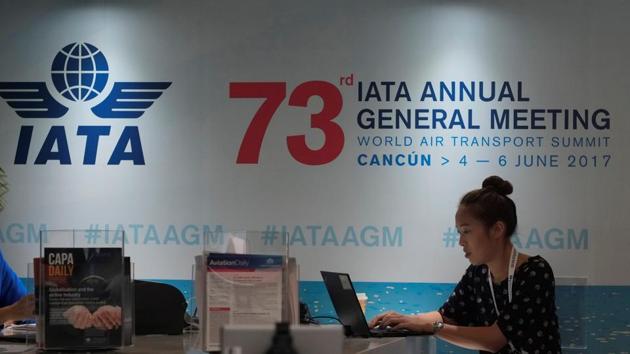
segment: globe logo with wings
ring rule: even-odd
[[[109,72],[109,67],[104,54],[94,45],[87,43],[73,43],[65,46],[53,59],[51,73],[54,86],[63,97],[71,101],[84,102],[92,100],[101,94],[107,83]],[[90,109],[97,117],[105,119],[138,119],[154,103],[171,84],[171,82],[114,82],[112,89],[105,99]],[[53,98],[45,82],[0,82],[0,97],[4,98],[9,106],[15,110],[17,115],[23,118],[60,118],[66,114],[68,108]]]

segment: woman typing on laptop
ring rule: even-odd
[[[433,332],[439,338],[464,348],[494,353],[561,353],[555,303],[554,280],[552,269],[542,257],[520,254],[512,244],[510,239],[517,225],[516,206],[508,196],[513,190],[511,183],[496,176],[485,178],[481,189],[471,191],[462,197],[455,218],[460,238],[459,243],[471,264],[446,302],[437,311],[416,315],[404,315],[392,312],[377,315],[370,323],[370,327],[390,327],[420,332]]]

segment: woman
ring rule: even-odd
[[[26,289],[15,273],[6,262],[0,251],[0,325],[14,321],[32,318],[34,309],[34,297],[31,295],[26,295]]]
[[[529,256],[518,252],[513,246],[510,239],[517,225],[516,206],[508,196],[513,190],[511,183],[496,176],[485,178],[481,189],[473,190],[462,197],[455,218],[460,238],[459,243],[471,264],[449,298],[438,311],[415,315],[403,315],[391,312],[379,315],[371,321],[370,327],[387,326],[414,331],[434,332],[437,337],[464,348],[493,353],[560,353],[560,339],[555,305],[554,278],[552,270],[548,263],[540,256]]]

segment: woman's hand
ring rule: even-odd
[[[5,321],[14,321],[28,319],[34,317],[35,301],[35,297],[31,294],[23,297],[12,305],[6,307],[6,317]]]
[[[433,327],[431,322],[429,322],[419,316],[411,315],[404,315],[394,312],[386,312],[388,313],[381,314],[372,319],[372,320],[369,324],[370,328],[380,327],[381,328],[385,328],[390,327],[394,329],[404,329],[415,332],[432,332]]]
[[[387,312],[378,315],[371,320],[368,325],[369,325],[370,328],[380,327],[381,325],[381,323],[386,316],[391,315],[398,314],[394,312]]]

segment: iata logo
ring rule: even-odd
[[[92,101],[101,94],[106,85],[109,75],[109,66],[103,53],[96,47],[88,43],[73,43],[64,47],[53,59],[51,71],[52,81],[59,94],[69,101],[82,103]],[[172,82],[114,82],[111,90],[105,98],[91,107],[91,112],[100,119],[138,119],[161,95],[170,86]],[[45,82],[0,82],[0,95],[15,111],[17,115],[27,120],[34,119],[58,119],[63,117],[70,109],[53,98]],[[63,165],[72,164],[65,127],[61,125],[53,125],[50,129],[34,161],[36,165],[46,164],[50,161],[58,161]],[[125,160],[132,161],[135,166],[145,164],[138,126],[125,126],[120,135],[108,161],[107,165],[118,165]],[[76,136],[85,136],[84,165],[94,165],[96,161],[99,137],[110,136],[111,125],[78,125]],[[23,125],[20,130],[14,164],[27,164],[34,129],[34,125]]]

